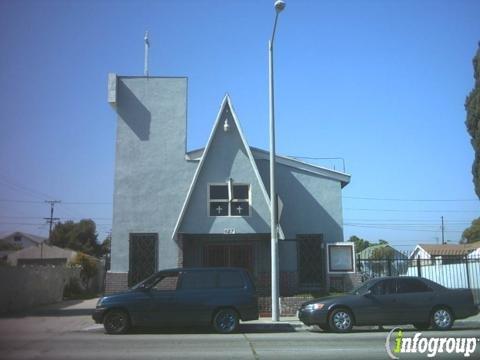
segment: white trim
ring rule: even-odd
[[[330,274],[340,274],[355,273],[356,271],[355,246],[353,242],[336,242],[334,243],[327,243],[327,272]],[[353,271],[343,270],[338,270],[340,271],[332,270],[330,268],[330,247],[332,246],[339,247],[349,247],[351,248],[352,270]]]
[[[234,121],[250,162],[262,192],[269,208],[271,208],[270,200],[266,191],[265,186],[260,176],[250,148],[246,141],[240,126],[235,112],[228,95],[226,94],[219,109],[216,120],[210,134],[206,145],[204,149],[198,166],[196,170],[189,188],[187,195],[183,204],[171,237],[174,241],[175,238],[185,215],[187,207],[198,179],[201,169],[202,169],[219,123],[221,120],[221,116],[227,104],[230,108],[233,120]],[[284,234],[279,224],[279,230],[280,238],[284,239]],[[187,153],[186,158],[187,160]]]
[[[350,181],[351,175],[333,170],[329,169],[316,165],[310,164],[294,158],[277,154],[275,158],[276,163],[284,165],[319,175],[339,181],[342,183],[342,187],[346,186]],[[269,160],[269,152],[265,150],[253,147],[252,146],[252,151],[255,155],[255,158],[261,160]]]
[[[344,173],[326,168],[316,165],[304,162],[300,160],[286,156],[276,154],[276,163],[280,164],[304,171],[341,182],[343,188],[350,182],[351,176],[350,174]],[[250,148],[255,160],[269,160],[269,152],[260,148],[250,147]],[[199,161],[203,155],[204,149],[195,149],[185,154],[185,159],[188,161]]]

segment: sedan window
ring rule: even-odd
[[[405,279],[398,279],[397,282],[397,293],[411,293],[426,292],[430,292],[433,290],[429,287],[419,279],[413,279],[407,278]]]
[[[395,283],[393,279],[388,279],[380,281],[371,288],[371,291],[373,295],[385,295],[394,294],[395,292]]]

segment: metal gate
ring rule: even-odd
[[[299,284],[301,288],[321,288],[325,286],[325,258],[323,242],[323,236],[320,234],[316,235],[298,235],[297,240],[298,262]]]
[[[158,234],[152,233],[137,234],[130,234],[129,245],[129,263],[128,284],[131,286],[143,280],[154,273],[157,269],[158,245]]]
[[[204,247],[203,266],[222,267],[238,267],[247,269],[252,275],[254,270],[253,251],[253,247],[250,245],[208,245]]]

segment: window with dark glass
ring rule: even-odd
[[[397,293],[410,293],[425,292],[429,292],[433,290],[420,280],[416,279],[398,279],[397,282]]]
[[[177,286],[178,278],[178,274],[174,274],[170,275],[167,275],[163,277],[160,278],[152,287],[153,290],[160,291],[172,291],[176,290]]]
[[[219,273],[219,285],[217,285],[221,288],[243,288],[244,286],[244,281],[240,272],[228,271],[223,272]]]
[[[182,276],[181,288],[184,290],[199,289],[207,289],[216,287],[216,271],[201,271],[197,272],[191,271],[186,271]]]
[[[395,283],[393,279],[386,279],[388,280],[384,280],[380,281],[371,288],[371,291],[373,295],[385,295],[394,294],[395,292]]]
[[[247,184],[235,184],[230,182],[226,184],[213,184],[209,185],[209,216],[250,216],[250,186]]]

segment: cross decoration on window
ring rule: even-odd
[[[209,185],[209,216],[250,216],[250,185],[246,184],[235,184],[231,178],[226,183],[220,184],[213,184]]]

